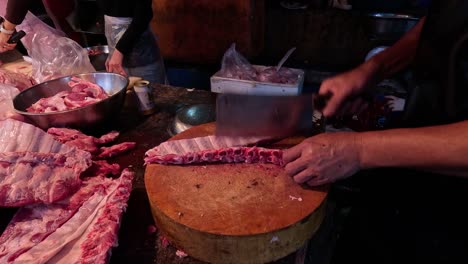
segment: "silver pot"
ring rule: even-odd
[[[417,24],[420,18],[414,16],[405,14],[385,13],[369,13],[368,16],[369,20],[368,21],[370,37],[374,39],[393,40],[397,40],[405,33]]]
[[[68,84],[72,76],[68,76],[48,81],[42,83],[31,87],[18,94],[13,100],[13,104],[16,112],[24,116],[32,121],[39,127],[45,130],[51,127],[67,127],[81,129],[93,129],[112,117],[119,114],[125,98],[127,85],[129,81],[125,76],[113,73],[96,72],[94,73],[89,73],[73,75],[84,80],[95,83],[103,88],[109,96],[109,97],[90,105],[66,111],[42,113],[30,113],[25,110],[41,98],[52,96],[62,91],[71,90],[71,88]]]
[[[210,104],[195,104],[197,105],[188,106],[184,107],[177,111],[176,115],[174,119],[171,123],[168,130],[169,134],[173,136],[186,130],[194,126],[200,125],[206,123],[212,122],[216,120],[215,106]]]

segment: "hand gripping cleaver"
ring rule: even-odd
[[[292,96],[251,95],[235,94],[223,94],[217,94],[216,107],[216,135],[223,136],[256,136],[274,138],[282,138],[294,135],[307,135],[311,133],[312,129],[312,106],[313,98],[312,94]]]

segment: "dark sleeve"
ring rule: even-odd
[[[8,21],[16,25],[18,25],[22,23],[27,13],[31,3],[32,3],[32,0],[8,0],[5,17]]]
[[[132,0],[136,1],[136,5],[134,9],[133,19],[130,25],[124,34],[116,45],[116,49],[117,49],[125,55],[131,50],[134,44],[139,38],[144,31],[148,28],[151,20],[153,16],[152,5],[152,0]]]

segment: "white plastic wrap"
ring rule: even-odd
[[[19,94],[19,90],[16,88],[12,86],[3,84],[0,84],[0,120],[4,120],[8,118],[12,118],[18,120],[23,121],[23,116],[18,114],[14,111],[13,103],[12,101],[14,97],[18,94]]]

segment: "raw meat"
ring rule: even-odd
[[[45,153],[66,153],[76,148],[65,145],[53,139],[53,137],[42,130],[30,124],[11,119],[0,121],[0,152],[20,152],[25,151]],[[83,153],[79,155],[86,155],[84,151],[78,151]]]
[[[63,111],[69,110],[82,107],[93,104],[109,97],[105,91],[100,86],[73,76],[68,84],[72,89],[69,91],[62,91],[53,96],[39,99],[38,101],[25,110],[29,112],[38,113],[43,113]]]
[[[119,144],[113,145],[109,147],[102,147],[101,146],[99,155],[97,155],[97,158],[101,158],[105,159],[106,158],[110,158],[126,152],[135,148],[137,143],[133,142],[125,142]]]
[[[89,152],[95,154],[99,152],[99,145],[105,144],[109,143],[113,141],[119,136],[119,132],[115,131],[112,131],[98,138],[86,135],[79,130],[64,128],[49,128],[47,132],[53,136],[55,140],[59,141],[65,144],[70,146],[74,146],[78,148]]]
[[[63,144],[53,139],[53,137],[35,126],[12,119],[8,119],[0,122],[0,151],[2,159],[0,169],[0,206],[17,206],[41,202],[50,203],[57,200],[62,199],[72,194],[80,183],[79,176],[85,169],[91,165],[91,157],[90,153]]]
[[[197,152],[191,152],[183,154],[175,154],[177,153],[162,155],[150,155],[145,158],[145,164],[155,163],[164,164],[182,164],[207,163],[221,162],[224,163],[239,163],[243,162],[248,163],[271,163],[283,166],[284,163],[282,157],[282,151],[277,149],[270,149],[255,147],[233,147],[229,148],[204,150]]]
[[[7,207],[14,207],[38,203],[42,203],[49,204],[67,197],[72,193],[75,192],[81,183],[80,174],[88,168],[91,164],[90,155],[83,157],[76,155],[75,151],[70,151],[65,154],[57,153],[15,152],[0,152],[0,206]]]
[[[151,149],[146,152],[146,156],[163,156],[171,154],[184,155],[188,153],[199,152],[203,150],[208,150],[219,149],[238,146],[245,146],[258,143],[265,140],[268,140],[268,138],[262,137],[238,137],[216,136],[207,136],[205,137],[200,137],[189,139],[185,139],[168,141],[164,142],[157,146]]]
[[[82,174],[82,177],[90,177],[98,175],[99,176],[105,176],[110,175],[112,176],[120,174],[120,165],[115,163],[110,165],[107,161],[103,160],[95,160],[97,161],[93,161],[93,163],[89,169],[84,172],[86,173]]]
[[[287,84],[295,84],[298,82],[301,73],[293,69],[282,67],[277,72],[276,67],[268,67],[251,65],[245,57],[240,53],[236,51],[235,44],[234,42],[225,53],[222,60],[222,66],[218,76],[234,79],[264,82]]]
[[[17,88],[21,91],[26,89],[36,84],[36,83],[33,79],[22,73],[17,73],[10,71],[2,69],[0,69],[0,83],[6,84]]]
[[[300,75],[301,74],[292,69],[286,68],[282,68],[278,71],[277,72],[276,67],[268,67],[263,70],[258,70],[257,72],[257,76],[256,80],[262,82],[280,83],[283,84],[293,84],[297,83]]]
[[[134,173],[126,168],[119,178],[114,180],[102,177],[93,177],[85,180],[81,189],[68,199],[52,205],[41,205],[29,206],[21,208],[12,220],[0,238],[0,263],[107,263],[111,248],[117,245],[117,236],[121,217],[126,208],[127,202],[130,195]]]

